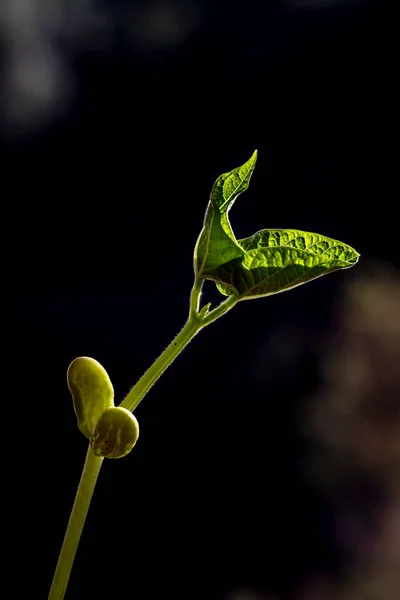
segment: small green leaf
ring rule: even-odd
[[[253,236],[237,241],[244,251],[243,257],[232,261],[221,268],[216,279],[217,286],[220,292],[225,295],[237,294],[241,300],[278,293],[308,282],[316,278],[340,269],[350,268],[358,261],[359,255],[354,249],[345,244],[322,235],[295,230],[286,230],[268,229],[257,232]]]
[[[211,305],[211,301],[204,306],[202,308],[199,312],[197,317],[201,319],[208,315]]]
[[[81,432],[90,440],[94,430],[95,426],[103,412],[114,405],[114,392],[112,384],[107,373],[100,363],[94,359],[89,357],[79,357],[72,362],[69,367],[67,373],[67,380],[69,389],[72,395],[74,408],[78,421],[78,425]]]
[[[238,244],[229,223],[228,212],[238,195],[247,189],[257,160],[257,151],[255,151],[250,159],[242,166],[220,176],[214,184],[205,216],[203,228],[197,241],[194,253],[194,268],[196,276],[200,278],[209,278],[217,272],[220,266],[232,260],[243,256],[243,250]]]

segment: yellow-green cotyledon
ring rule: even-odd
[[[91,357],[78,357],[70,364],[67,374],[68,386],[72,395],[74,408],[78,421],[79,429],[90,442],[93,452],[98,456],[110,458],[119,458],[128,454],[136,443],[139,435],[139,426],[136,417],[127,409],[114,406],[114,390],[110,379],[107,373],[100,363]]]
[[[120,407],[112,407],[105,410],[100,417],[94,429],[91,439],[91,446],[94,453],[99,456],[103,456],[109,458],[119,458],[128,454],[135,445],[139,435],[139,425],[137,420],[133,414],[127,409]]]

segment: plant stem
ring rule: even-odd
[[[199,310],[201,290],[203,285],[204,280],[196,278],[191,292],[190,301],[190,317],[197,317]]]
[[[202,323],[197,319],[189,317],[184,327],[159,357],[132,388],[123,401],[120,406],[129,410],[133,411],[156,381],[173,361],[194,337],[202,327]]]
[[[159,357],[132,388],[120,405],[128,410],[133,411],[138,405],[157,380],[174,360],[201,329],[217,319],[229,310],[236,304],[238,300],[236,296],[230,296],[221,304],[202,318],[198,317],[199,299],[202,283],[196,279],[192,291],[189,317],[184,327]]]
[[[53,579],[49,595],[47,600],[63,600],[77,549],[97,479],[103,461],[103,457],[99,457],[94,454],[89,445],[81,477],[62,546]]]
[[[215,309],[207,313],[207,307],[203,307],[203,311],[199,311],[200,298],[203,281],[196,278],[193,287],[191,295],[189,318],[181,331],[129,392],[120,406],[129,410],[133,411],[161,375],[201,329],[211,323],[231,309],[238,301],[237,296],[230,296]],[[47,600],[63,600],[77,549],[103,458],[95,455],[89,446],[82,474],[54,575],[49,595]]]
[[[223,302],[217,307],[211,311],[203,318],[201,322],[203,327],[213,322],[227,312],[233,308],[238,301],[237,296],[231,295]]]

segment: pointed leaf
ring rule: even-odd
[[[72,362],[69,367],[67,373],[67,380],[69,389],[72,395],[74,408],[78,421],[78,426],[82,433],[90,440],[97,422],[104,411],[114,405],[114,392],[112,384],[107,373],[100,363],[94,359],[89,357],[79,357]]]
[[[229,223],[228,212],[238,195],[246,190],[255,167],[257,156],[256,150],[250,159],[242,166],[220,176],[214,184],[211,194],[205,217],[203,228],[197,241],[194,253],[194,268],[197,276],[205,278],[215,273],[220,266],[236,258],[243,256],[243,251],[237,242]]]
[[[311,233],[295,230],[281,230],[272,229],[259,231],[249,238],[242,239],[238,242],[245,252],[243,258],[232,261],[219,270],[217,285],[219,291],[225,295],[236,294],[243,300],[278,293],[308,282],[320,276],[342,269],[349,268],[358,262],[359,255],[354,249],[343,243],[319,234]]]

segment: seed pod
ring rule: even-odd
[[[122,407],[110,407],[105,410],[100,417],[94,429],[91,439],[91,447],[95,455],[110,458],[119,458],[128,454],[136,443],[139,435],[139,425],[135,416],[129,411]]]
[[[96,424],[104,410],[114,405],[114,392],[112,384],[107,373],[100,363],[94,359],[89,357],[78,357],[70,365],[67,372],[67,381],[69,389],[72,395],[74,408],[78,421],[79,430],[90,440]]]

